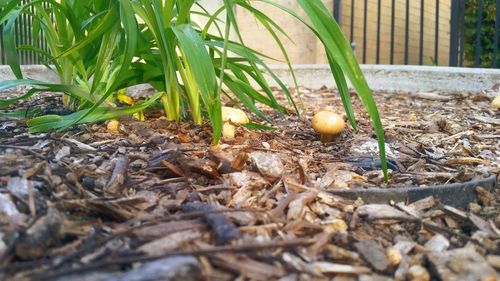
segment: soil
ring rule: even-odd
[[[476,189],[477,197],[465,211],[446,205],[431,196],[415,202],[389,202],[382,204],[342,198],[328,191],[358,188],[388,188],[459,183],[500,174],[500,112],[489,106],[495,92],[446,94],[434,93],[390,94],[377,92],[376,99],[385,129],[390,181],[385,184],[378,157],[377,145],[369,117],[353,94],[358,130],[349,127],[330,143],[322,143],[310,125],[310,118],[315,111],[326,106],[343,113],[341,100],[334,90],[324,88],[317,90],[299,88],[305,108],[301,115],[293,114],[284,116],[262,108],[271,118],[276,131],[263,131],[238,128],[235,140],[224,140],[216,147],[210,145],[211,130],[208,124],[196,126],[188,122],[178,123],[168,122],[156,112],[147,112],[148,120],[143,123],[128,117],[121,120],[118,131],[110,131],[105,124],[82,125],[64,132],[30,135],[23,121],[3,119],[0,123],[0,279],[23,280],[333,280],[496,280],[500,264],[500,201],[496,190]],[[59,102],[55,96],[38,97],[17,104],[16,108],[42,106],[46,112],[53,111]]]

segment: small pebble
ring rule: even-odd
[[[472,202],[469,205],[469,210],[473,213],[477,214],[481,211],[482,207],[479,204]]]
[[[392,266],[396,266],[399,265],[402,259],[402,256],[399,250],[393,247],[390,247],[386,249],[386,255],[389,261]]]
[[[94,164],[98,165],[98,166],[102,164],[103,160],[104,160],[102,156],[98,155],[94,157],[93,160]]]
[[[95,187],[95,180],[93,178],[86,176],[82,178],[82,182],[83,186],[87,187],[85,188],[94,189]]]

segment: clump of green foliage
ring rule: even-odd
[[[476,52],[477,25],[478,21],[478,0],[466,0],[464,23],[465,25],[464,36],[464,51],[466,63],[467,65],[487,68],[493,66],[493,61],[495,29],[496,0],[483,0],[483,8],[482,21],[480,35],[480,44],[481,48],[480,53],[480,65],[474,65]],[[496,66],[500,66],[500,55],[497,56]],[[500,51],[500,42],[498,48]]]
[[[238,6],[250,12],[267,30],[277,42],[293,74],[293,70],[279,35],[287,34],[273,19],[252,6],[252,0],[224,0],[222,6],[212,15],[195,0],[90,0],[86,1],[64,0],[37,0],[26,3],[21,0],[0,1],[0,24],[4,25],[3,31],[5,45],[8,49],[7,60],[18,80],[0,81],[0,91],[22,85],[30,85],[31,89],[17,98],[0,100],[0,110],[39,91],[60,92],[65,94],[64,104],[75,112],[66,116],[48,115],[33,118],[27,122],[32,132],[66,129],[72,125],[110,119],[139,112],[159,101],[163,106],[167,119],[177,121],[189,116],[194,123],[201,124],[203,117],[208,118],[213,129],[213,142],[217,144],[221,135],[221,95],[225,95],[245,107],[263,120],[270,121],[254,104],[258,101],[284,114],[286,108],[278,103],[270,88],[268,79],[272,79],[279,85],[291,104],[296,109],[293,98],[287,88],[263,61],[266,56],[246,47],[239,30],[234,8]],[[311,30],[322,42],[351,126],[356,129],[356,122],[347,86],[346,77],[350,81],[371,117],[379,143],[381,160],[385,174],[387,169],[384,147],[384,134],[375,101],[348,42],[329,11],[321,0],[297,0],[307,16],[302,17],[294,11],[271,0],[261,0],[297,18]],[[31,50],[46,58],[46,65],[53,65],[61,80],[58,84],[49,83],[23,78],[17,53],[18,49]],[[15,46],[13,31],[14,23],[22,13],[33,18],[32,36],[38,38],[42,33],[48,42],[49,52],[42,51],[35,46]],[[144,101],[125,107],[117,107],[114,96],[129,87],[147,82],[156,90],[156,94]],[[191,19],[194,14],[208,18],[206,25],[200,27]],[[252,80],[264,90],[260,93],[251,86]],[[225,15],[223,28],[219,25],[221,13]],[[236,40],[230,40],[230,32],[236,34]],[[210,32],[212,25],[218,32]]]

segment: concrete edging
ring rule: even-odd
[[[370,87],[375,91],[404,92],[431,92],[433,91],[445,93],[460,92],[479,92],[484,90],[491,89],[493,85],[500,82],[500,69],[494,69],[459,68],[455,67],[416,66],[400,65],[360,65],[363,71]],[[317,88],[323,85],[327,87],[335,87],[335,82],[329,69],[328,65],[298,65],[294,67],[298,82],[301,86]],[[271,67],[280,78],[288,85],[292,84],[288,68],[282,65],[273,65]]]
[[[500,69],[494,69],[459,68],[449,67],[419,66],[395,65],[362,65],[361,67],[371,88],[376,91],[403,92],[431,92],[433,91],[445,93],[460,92],[479,92],[485,90],[491,89],[493,85],[500,82]],[[330,72],[328,65],[295,65],[294,68],[299,85],[312,88],[319,88],[323,86],[330,87],[335,87],[334,80]],[[22,66],[25,77],[49,82],[54,82],[58,81],[57,74],[40,65]],[[291,75],[286,65],[270,65],[270,67],[281,80],[287,85],[293,85]],[[8,66],[0,66],[0,80],[6,80],[15,78]]]

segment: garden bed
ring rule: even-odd
[[[418,276],[426,280],[426,274],[444,280],[494,280],[500,265],[500,224],[498,190],[473,186],[475,198],[462,211],[431,196],[413,202],[365,202],[334,195],[334,191],[356,189],[369,190],[459,184],[498,175],[500,167],[499,113],[488,106],[495,91],[470,94],[420,92],[401,94],[379,92],[375,95],[385,129],[387,153],[391,170],[389,183],[384,183],[371,124],[358,99],[352,96],[360,128],[357,132],[347,129],[331,143],[321,143],[310,126],[310,117],[315,110],[328,105],[343,113],[340,99],[333,89],[312,90],[301,87],[300,92],[306,108],[302,115],[281,116],[269,111],[277,131],[258,131],[239,128],[235,140],[225,140],[217,147],[210,146],[211,130],[208,124],[199,128],[187,122],[175,124],[150,111],[147,122],[123,119],[118,132],[110,132],[104,124],[81,126],[62,133],[28,135],[22,121],[1,121],[0,153],[0,208],[4,245],[0,246],[2,278],[80,280],[144,280],[135,277],[170,280],[232,280],[238,276],[258,280],[321,280],[336,276],[336,280],[403,280]],[[53,96],[43,99],[38,96],[20,105],[28,107],[59,102]]]

